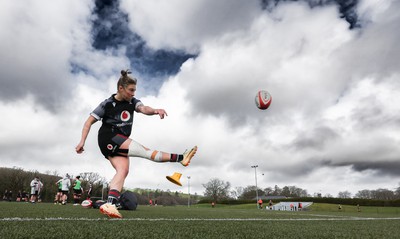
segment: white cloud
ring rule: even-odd
[[[27,1],[15,3],[12,1],[2,1],[1,6],[0,26],[2,30],[0,32],[0,40],[2,43],[0,47],[2,61],[0,68],[2,75],[1,87],[0,91],[2,100],[14,100],[29,94],[34,94],[34,100],[43,104],[47,104],[52,110],[56,110],[61,104],[58,97],[66,96],[70,96],[70,90],[73,84],[68,79],[71,77],[69,73],[70,70],[69,61],[74,42],[74,36],[79,33],[80,27],[75,28],[75,26],[85,27],[89,6],[88,1],[84,2],[70,1],[44,1],[39,4],[35,1]],[[68,90],[61,91],[63,88]]]
[[[204,0],[186,1],[174,0],[166,2],[164,1],[127,1],[123,0],[121,3],[121,9],[129,14],[131,29],[141,35],[150,47],[157,48],[171,48],[184,49],[194,52],[205,42],[217,38],[226,33],[247,28],[252,22],[254,17],[260,14],[261,11],[260,2],[256,0],[246,1],[236,1],[224,0],[220,1]]]

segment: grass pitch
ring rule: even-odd
[[[65,206],[45,203],[35,204],[10,202],[0,202],[0,238],[121,238],[167,238],[176,239],[183,238],[187,239],[196,238],[206,239],[213,238],[239,238],[319,238],[399,238],[400,232],[400,208],[362,208],[362,212],[358,212],[356,207],[344,206],[341,212],[337,210],[336,205],[322,204],[316,204],[308,211],[293,212],[258,210],[255,205],[247,205],[227,206],[217,205],[214,209],[207,205],[164,207],[139,206],[136,211],[121,211],[124,217],[123,219],[109,219],[94,209],[87,209],[69,204]]]

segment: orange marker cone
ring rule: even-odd
[[[182,174],[180,173],[175,172],[172,176],[166,176],[167,179],[171,182],[180,186],[182,186],[182,183],[181,185],[180,179]]]

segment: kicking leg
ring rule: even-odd
[[[180,162],[184,166],[189,166],[191,159],[195,154],[197,150],[197,145],[190,150],[182,154],[176,154],[168,153],[150,149],[146,147],[131,139],[127,139],[120,147],[122,149],[128,149],[128,157],[139,157],[148,159],[155,162]]]

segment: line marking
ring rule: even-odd
[[[127,218],[119,219],[97,218],[64,218],[60,217],[54,218],[26,218],[15,217],[11,218],[0,218],[1,222],[29,221],[106,221],[110,220],[117,221],[356,221],[391,220],[400,220],[400,217],[384,218],[372,218],[370,217],[366,218],[358,217],[336,218],[289,218],[285,219],[263,218],[180,218],[176,219],[168,218]]]

